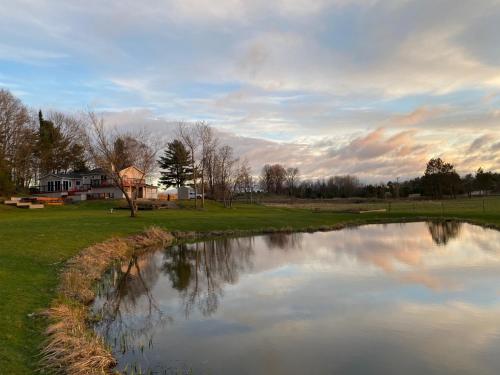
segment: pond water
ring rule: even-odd
[[[457,222],[421,223],[370,225],[336,231],[298,234],[273,234],[230,239],[222,239],[177,246],[143,256],[110,272],[102,283],[100,295],[92,308],[103,317],[95,329],[106,338],[119,362],[117,369],[131,373],[174,374],[500,374],[500,232]]]

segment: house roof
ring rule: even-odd
[[[49,176],[55,176],[53,177],[63,178],[74,179],[81,178],[81,174],[79,173],[75,173],[69,172],[71,173],[49,173],[44,175],[39,178],[42,179],[43,179]]]
[[[121,173],[130,169],[134,169],[144,174],[144,171],[143,171],[137,167],[133,165],[130,166],[125,168],[123,168],[123,169],[119,171]]]
[[[90,171],[85,173],[81,173],[81,175],[87,175],[102,174],[106,174],[107,172],[102,168],[95,168]]]

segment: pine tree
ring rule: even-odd
[[[74,134],[64,133],[60,124],[56,126],[53,121],[45,120],[41,110],[39,112],[39,129],[37,149],[37,154],[39,161],[40,174],[66,172],[71,169],[75,169],[75,164],[79,164],[76,169],[86,169],[83,162],[84,158],[84,149],[82,145],[72,140]],[[80,160],[74,160],[80,158]]]
[[[56,129],[53,122],[45,120],[43,116],[41,109],[39,112],[39,132],[38,151],[38,155],[40,162],[40,170],[42,174],[56,172],[54,156],[55,152],[55,144],[57,136],[56,133]]]
[[[85,154],[85,148],[81,144],[75,143],[70,147],[69,152],[71,156],[70,163],[70,167],[73,172],[80,173],[84,173],[89,171]]]
[[[163,155],[158,161],[160,168],[162,168],[160,181],[165,187],[174,186],[178,187],[183,186],[186,181],[192,178],[192,169],[190,165],[190,156],[188,151],[180,140],[175,140],[169,143]]]

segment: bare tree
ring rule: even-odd
[[[236,170],[236,188],[237,192],[242,193],[248,196],[249,193],[249,199],[252,204],[253,182],[253,178],[251,174],[251,167],[250,167],[247,159],[244,159],[238,166]]]
[[[201,185],[201,204],[203,209],[205,206],[205,186],[206,182],[205,177],[210,178],[210,167],[217,144],[212,128],[205,122],[200,122],[196,124],[196,130],[200,147],[200,163]]]
[[[34,118],[20,100],[14,96],[7,90],[0,89],[0,192],[4,193],[29,187],[33,179],[36,170],[35,155],[37,139],[36,122]]]
[[[267,163],[262,170],[261,179],[261,183],[263,188],[269,193],[281,194],[283,190],[283,186],[286,180],[286,171],[284,167],[280,164],[268,165]]]
[[[106,171],[107,175],[120,190],[124,195],[129,207],[131,217],[137,216],[137,203],[138,185],[145,182],[147,177],[153,172],[156,166],[156,160],[157,154],[161,147],[161,142],[154,139],[150,134],[143,130],[134,133],[128,132],[118,132],[116,128],[111,128],[106,126],[104,119],[91,112],[88,114],[89,122],[87,140],[87,147],[92,157],[93,163]],[[114,146],[118,139],[126,139],[126,152],[128,159],[140,172],[140,178],[132,181],[125,176],[117,167],[121,162],[123,151],[117,152]]]
[[[199,139],[197,133],[196,126],[193,126],[193,124],[179,123],[177,131],[178,137],[184,144],[190,153],[191,160],[191,164],[193,176],[193,184],[195,195],[195,208],[199,207],[198,206],[197,177],[196,160],[196,155],[199,145]]]
[[[267,164],[263,167],[261,174],[260,183],[263,190],[267,192],[271,192],[273,189],[273,174],[271,165]]]
[[[290,167],[286,169],[286,182],[289,194],[289,195],[293,195],[294,194],[295,186],[297,182],[299,172],[299,168],[294,168]]]
[[[334,184],[337,186],[340,197],[352,197],[360,186],[360,183],[358,177],[351,175],[345,175],[343,176],[334,176]]]
[[[226,145],[219,148],[215,157],[215,181],[216,193],[223,202],[225,207],[230,207],[232,204],[232,200],[236,184],[237,176],[236,169],[234,168],[237,161],[233,155],[234,153],[232,147]]]
[[[208,187],[210,196],[213,198],[215,197],[215,180],[216,164],[217,154],[216,156],[217,144],[217,139],[215,142],[214,148],[212,152],[208,154],[208,156],[205,162],[206,166],[205,170],[207,182]]]
[[[80,116],[68,114],[57,111],[49,111],[47,115],[47,120],[51,121],[54,125],[61,133],[68,143],[72,144],[80,142],[84,133],[84,121],[85,119]]]

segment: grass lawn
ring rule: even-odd
[[[0,372],[7,374],[29,374],[34,372],[38,350],[43,339],[42,332],[44,328],[44,320],[27,315],[47,307],[54,296],[58,280],[58,273],[65,261],[86,246],[113,236],[121,236],[138,232],[154,224],[168,230],[199,231],[239,229],[243,230],[288,227],[302,229],[345,222],[361,222],[382,219],[393,219],[425,216],[462,218],[500,226],[500,197],[485,199],[481,199],[445,201],[442,206],[440,202],[404,202],[375,204],[368,208],[390,208],[390,212],[358,214],[339,212],[337,205],[327,203],[314,207],[289,208],[239,204],[230,210],[214,203],[209,203],[206,210],[195,210],[191,209],[148,211],[140,212],[138,218],[130,219],[126,210],[116,210],[111,214],[108,209],[115,206],[115,202],[90,202],[60,207],[50,207],[40,210],[29,210],[0,205]],[[349,208],[344,205],[341,210]]]

